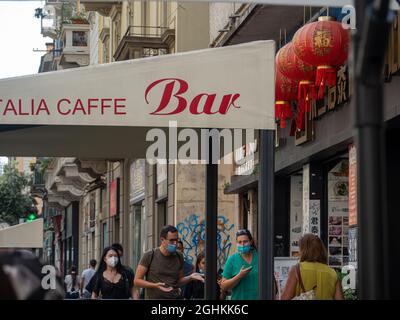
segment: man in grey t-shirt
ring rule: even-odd
[[[95,273],[96,272],[95,268],[97,263],[95,259],[91,259],[89,264],[89,268],[84,270],[82,273],[81,277],[80,286],[81,292],[81,296],[84,298],[90,299],[91,297],[91,293],[87,290],[86,289],[87,284],[88,284]]]
[[[184,260],[182,254],[176,250],[178,239],[179,241],[177,228],[169,225],[164,227],[160,233],[161,244],[160,247],[145,253],[141,259],[137,268],[134,282],[137,287],[146,288],[146,299],[181,299],[180,286],[184,285],[194,280],[204,281],[203,277],[197,273],[193,273],[185,277],[183,273],[183,264]]]

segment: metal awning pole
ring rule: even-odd
[[[205,298],[211,300],[217,300],[217,234],[218,202],[218,164],[213,164],[212,161],[212,138],[210,135],[209,140],[209,145],[208,164],[206,164],[205,195],[206,193],[206,243],[206,268],[205,291]]]
[[[260,130],[260,137],[259,166],[260,169],[258,193],[259,204],[258,221],[258,235],[259,257],[259,298],[262,300],[272,300],[274,295],[273,288],[274,254],[273,250],[274,240],[274,159],[274,131],[270,130]]]
[[[387,225],[384,187],[385,183],[384,156],[383,102],[383,83],[382,74],[390,26],[389,0],[376,1],[372,6],[367,6],[367,11],[358,12],[357,20],[363,19],[362,37],[357,50],[356,87],[356,136],[358,179],[358,236],[357,244],[358,248],[358,275],[359,295],[360,299],[382,299],[387,298],[385,278],[388,274],[385,251],[387,247],[385,240]],[[360,3],[366,0],[358,0],[358,8],[364,9],[366,5]]]

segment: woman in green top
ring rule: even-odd
[[[222,291],[232,291],[231,300],[254,300],[258,299],[258,256],[252,235],[248,230],[243,229],[238,231],[236,234],[237,248],[238,252],[235,253],[228,258],[225,264],[222,276],[221,287]]]
[[[343,300],[343,294],[341,284],[335,271],[327,265],[327,252],[325,247],[320,238],[313,234],[306,234],[299,240],[300,252],[300,276],[306,292],[315,289],[316,300]],[[293,266],[290,270],[286,284],[281,297],[282,300],[289,300],[297,296],[302,292],[296,270],[297,266]]]

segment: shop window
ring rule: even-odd
[[[102,228],[102,249],[103,249],[108,246],[109,243],[108,238],[108,228],[107,223],[103,223]]]
[[[241,203],[240,225],[240,229],[248,229],[248,216],[250,213],[250,203],[249,196],[248,192],[246,192],[240,195]]]
[[[348,238],[349,234],[349,181],[349,163],[348,159],[341,159],[328,172],[327,180],[328,196],[328,263],[331,267],[340,268],[344,265],[347,265],[349,261],[349,254],[348,250],[349,242]]]
[[[158,239],[162,228],[167,224],[167,202],[165,201],[161,201],[163,202],[158,202],[157,205],[158,228],[156,236]]]
[[[114,241],[112,242],[116,243],[117,241],[117,243],[121,242],[120,239],[120,219],[118,215],[114,220]]]
[[[135,270],[141,258],[141,250],[142,246],[141,237],[141,223],[142,207],[142,203],[141,203],[134,205],[132,210],[133,214],[133,224],[132,228],[133,236],[133,266]]]

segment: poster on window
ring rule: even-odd
[[[348,176],[349,172],[349,161],[346,159],[342,159],[328,174],[328,262],[331,267],[339,268],[349,263],[349,241],[348,237],[349,215],[349,180]]]
[[[349,162],[346,158],[337,164],[328,174],[328,201],[342,201],[347,202],[349,193],[349,181],[348,177],[349,173]]]
[[[286,284],[289,273],[291,267],[296,265],[298,262],[298,258],[294,257],[275,257],[274,260],[274,275],[277,283],[278,295],[280,300],[280,298],[283,290]]]
[[[349,149],[349,226],[353,226],[357,225],[357,172],[356,153],[356,149],[354,145],[351,145]]]
[[[353,266],[357,269],[357,227],[352,227],[354,228],[350,228],[348,234],[348,241],[349,259],[349,264]]]
[[[303,166],[303,199],[302,203],[303,209],[303,224],[302,222],[303,227],[302,234],[309,233],[312,231],[309,228],[310,224],[309,203],[309,193],[310,183],[309,178],[310,172],[310,168],[309,164],[307,164]]]

